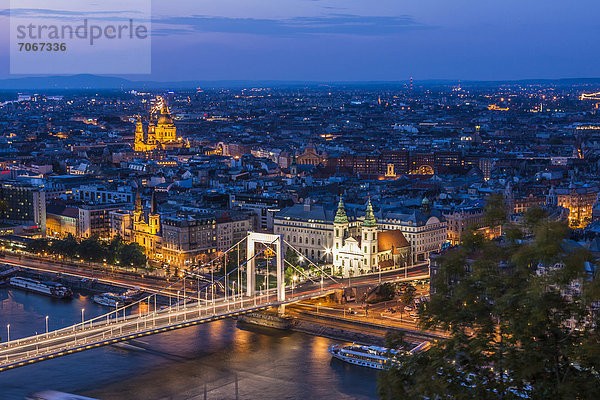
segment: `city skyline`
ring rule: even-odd
[[[599,397],[600,369],[600,91],[597,2],[426,0],[219,0],[125,0],[0,0],[0,397],[10,399],[300,399],[586,399]]]

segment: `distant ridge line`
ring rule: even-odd
[[[133,90],[149,90],[168,89],[219,88],[270,87],[286,87],[351,86],[355,87],[400,86],[409,86],[409,79],[402,81],[330,81],[278,80],[210,80],[164,81],[136,81],[118,77],[81,74],[80,75],[9,78],[0,80],[0,90],[104,90],[108,89]],[[414,85],[419,86],[446,86],[460,83],[462,87],[484,87],[506,85],[517,85],[554,84],[559,86],[568,85],[600,84],[600,77],[598,78],[576,78],[542,79],[496,80],[480,81],[476,80],[440,79],[414,80]]]

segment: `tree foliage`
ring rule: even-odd
[[[48,250],[49,248],[48,243],[46,240],[42,239],[37,239],[27,244],[26,248],[29,252],[37,254],[42,253]]]
[[[297,277],[296,282],[297,284],[301,279],[305,278],[303,274],[304,270],[301,266],[297,266],[294,268],[290,266],[288,266],[285,270],[284,278],[285,280],[286,285],[291,285],[293,282],[293,277],[295,276]]]
[[[121,254],[125,245],[121,236],[117,235],[109,242],[107,252],[108,253],[106,258],[107,262],[111,264],[115,264],[117,260],[119,260]]]
[[[299,261],[299,258],[297,253],[290,248],[288,248],[284,256],[284,259],[291,264],[295,266],[297,266]]]
[[[102,244],[98,238],[98,237],[94,236],[87,238],[80,243],[78,249],[78,253],[82,259],[92,262],[100,262],[107,257],[108,252],[106,247],[103,242]]]
[[[586,268],[591,258],[589,254],[568,242],[569,229],[565,224],[546,220],[545,214],[536,210],[525,217],[523,229],[532,232],[533,238],[525,241],[504,240],[486,241],[481,235],[468,235],[463,246],[450,250],[439,258],[439,268],[435,278],[435,292],[429,301],[419,306],[421,328],[442,328],[450,333],[449,339],[436,342],[429,351],[405,357],[401,365],[383,373],[379,383],[379,395],[385,399],[427,398],[484,399],[512,399],[521,398],[544,399],[596,399],[600,382],[600,337],[594,326],[599,322],[595,307],[600,299],[600,282]],[[505,221],[503,211],[492,208],[503,206],[497,200],[496,205],[489,209],[488,222]],[[390,346],[400,346],[397,338],[390,341]]]
[[[125,266],[131,266],[135,268],[141,268],[145,267],[147,259],[144,253],[144,249],[137,243],[129,243],[123,247],[120,256],[121,263]]]
[[[139,244],[135,243],[125,244],[120,236],[115,237],[108,243],[94,236],[85,239],[80,242],[72,235],[68,235],[67,237],[50,241],[43,239],[39,239],[32,242],[26,247],[29,252],[38,254],[48,251],[53,254],[62,256],[68,259],[73,259],[78,256],[84,261],[98,263],[119,264],[126,267],[145,268],[147,259],[145,255],[144,250]]]
[[[394,299],[396,292],[396,290],[395,285],[389,282],[386,282],[379,287],[379,294],[381,297],[383,301],[388,301]]]
[[[411,304],[415,297],[416,292],[416,288],[414,286],[410,285],[405,289],[400,296],[400,300],[405,304]]]

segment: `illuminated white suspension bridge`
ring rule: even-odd
[[[301,253],[282,239],[281,235],[266,234],[250,232],[248,236],[218,257],[185,273],[183,277],[129,305],[117,305],[115,309],[103,315],[86,320],[82,308],[82,321],[74,325],[52,331],[46,327],[46,332],[32,336],[11,340],[9,332],[7,341],[0,345],[0,372],[38,362],[119,342],[257,311],[265,310],[271,307],[283,307],[287,304],[324,295],[342,284],[320,267],[320,283],[285,260],[283,256],[284,242],[302,258]],[[284,278],[284,263],[293,268],[310,282],[297,289],[292,281],[292,287],[286,288]],[[256,259],[263,254],[267,256],[265,282],[260,291],[256,289]],[[276,271],[276,287],[270,288],[269,280],[269,257],[273,252]],[[237,251],[237,266],[227,271],[227,258]],[[220,261],[226,267],[223,275],[215,279],[213,269]],[[239,258],[240,247],[245,240],[246,254],[244,261]],[[209,281],[200,272],[207,267],[211,270],[211,277]],[[262,249],[256,253],[256,243],[262,244]],[[246,284],[242,284],[242,278],[245,271]],[[194,289],[189,289],[191,283]],[[168,299],[169,304],[163,304]]]
[[[595,92],[597,93],[582,93],[580,96],[580,100],[600,100],[600,92]]]

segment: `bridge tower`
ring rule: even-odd
[[[275,247],[276,259],[277,283],[277,301],[285,301],[284,263],[284,258],[282,249],[283,243],[282,235],[278,234],[267,234],[263,233],[249,232],[247,239],[247,252],[246,256],[247,262],[247,296],[254,296],[256,289],[255,275],[256,271],[255,264],[255,243],[261,243]]]

